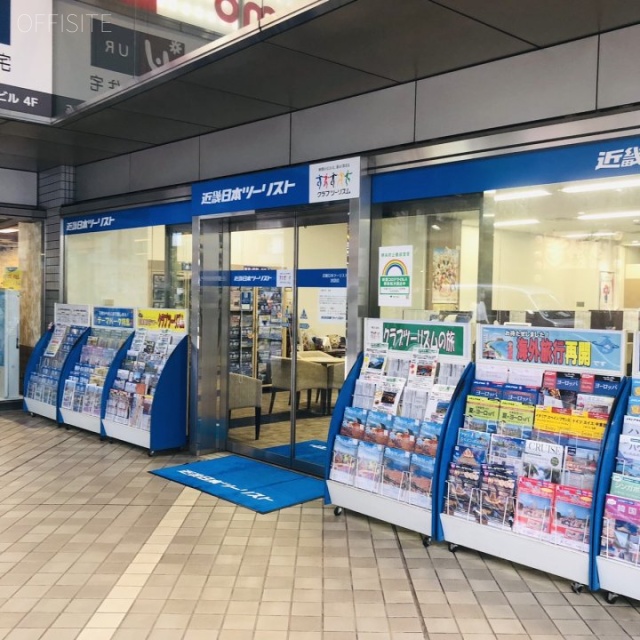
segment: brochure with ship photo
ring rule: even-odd
[[[559,484],[561,479],[564,455],[564,446],[550,443],[532,440],[528,440],[522,457],[523,473],[528,478]]]

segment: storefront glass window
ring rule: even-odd
[[[484,322],[525,322],[537,326],[638,329],[638,308],[640,304],[640,179],[633,177],[558,183],[488,191],[481,194],[378,205],[373,227],[372,278],[378,276],[377,247],[407,245],[413,246],[413,269],[411,305],[403,307],[379,306],[380,317],[457,319]]]
[[[65,266],[66,302],[108,306],[174,308],[188,308],[190,301],[192,238],[190,225],[157,226],[72,235],[66,236]]]

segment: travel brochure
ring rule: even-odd
[[[538,375],[541,387],[532,386],[535,375],[510,376],[494,365],[480,369],[489,378],[473,380],[466,401],[463,427],[459,430],[449,469],[446,513],[490,526],[510,529],[519,534],[534,537],[585,552],[588,548],[594,482],[605,428],[621,381],[618,377],[548,371]],[[617,470],[621,478],[614,487],[623,495],[640,497],[640,436],[625,435],[620,438]],[[629,423],[628,429],[640,429],[639,421]],[[638,492],[628,488],[630,482],[638,482]]]
[[[58,388],[63,366],[71,350],[85,333],[87,327],[83,326],[57,324],[53,330],[46,348],[38,363],[36,369],[28,379],[25,397],[50,405],[57,405],[58,399]]]
[[[392,416],[384,411],[374,410],[367,411],[357,407],[346,407],[338,434],[335,440],[329,479],[424,508],[431,508],[431,486],[435,465],[435,457],[442,425],[399,416]]]
[[[135,333],[131,344],[118,370],[106,403],[105,419],[146,431],[150,431],[153,399],[161,374],[168,359],[183,335],[164,331],[154,332],[139,328]]]
[[[604,557],[635,565],[640,564],[640,403],[640,379],[632,378],[631,393],[626,405],[626,414],[623,419],[622,432],[619,437],[614,473],[612,474],[609,491],[606,498],[601,540],[600,553]]]

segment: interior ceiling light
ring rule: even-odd
[[[432,224],[434,225],[431,225],[431,228],[437,231],[440,231],[441,229],[441,227],[436,224]]]
[[[576,233],[563,235],[562,237],[568,239],[596,238],[597,237],[611,237],[616,236],[619,232],[596,232],[592,233],[587,232],[583,233]]]
[[[12,228],[0,229],[0,233],[5,234],[17,233],[18,232],[18,228],[16,227],[10,227]]]
[[[503,201],[533,198],[547,196],[551,196],[550,192],[544,189],[531,189],[522,191],[503,193],[497,194],[493,197],[495,201]]]
[[[493,213],[483,213],[482,216],[484,218],[494,218],[495,216],[495,214]]]
[[[519,226],[525,226],[530,225],[539,224],[539,219],[521,219],[507,220],[495,222],[493,226],[496,227]]]
[[[640,178],[636,178],[634,179],[607,181],[601,181],[594,183],[590,183],[574,185],[562,188],[560,191],[567,193],[582,193],[609,190],[614,190],[637,187],[640,187]]]
[[[611,219],[620,218],[631,218],[636,217],[640,215],[640,211],[636,210],[631,211],[620,211],[596,213],[589,214],[581,213],[578,215],[577,219],[582,221],[595,220]]]

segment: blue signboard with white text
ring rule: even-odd
[[[191,223],[191,202],[181,202],[170,204],[136,208],[107,213],[89,214],[80,216],[64,217],[64,235],[71,235],[95,232],[108,231],[163,225]]]
[[[96,307],[93,307],[93,327],[100,327],[117,328],[128,329],[133,329],[135,314],[133,308]]]
[[[221,214],[233,212],[273,208],[309,203],[309,166],[303,165],[218,179],[196,184],[192,186],[193,215]]]
[[[372,179],[372,202],[377,203],[436,197],[467,193],[477,193],[494,189],[513,188],[562,182],[632,175],[640,173],[640,138],[633,137],[542,150],[502,155],[494,157],[455,162],[375,175]]]

